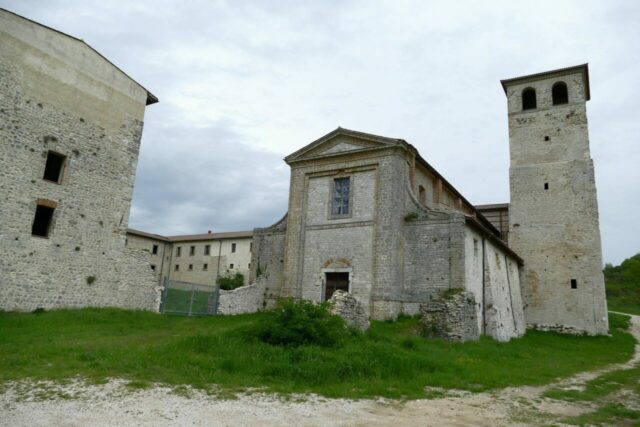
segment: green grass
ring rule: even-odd
[[[59,380],[77,376],[99,382],[111,377],[122,377],[132,381],[134,387],[156,382],[177,386],[186,385],[206,389],[215,384],[219,390],[232,392],[248,388],[257,388],[280,393],[313,392],[332,397],[368,397],[417,398],[425,396],[424,386],[433,386],[479,391],[508,386],[545,384],[557,378],[627,360],[633,354],[634,338],[619,329],[625,325],[623,316],[611,316],[612,337],[582,337],[530,331],[523,338],[500,344],[485,337],[478,342],[460,344],[437,340],[427,340],[417,335],[417,318],[404,318],[396,322],[373,322],[370,330],[363,335],[353,337],[337,349],[305,345],[294,348],[268,345],[250,337],[245,330],[265,320],[265,313],[247,315],[195,318],[164,316],[148,312],[111,309],[55,310],[38,314],[0,313],[0,382],[29,378]]]
[[[610,310],[618,311],[638,315],[640,315],[640,253],[623,261],[620,266],[613,266],[609,264],[605,267],[604,271],[608,304]]]

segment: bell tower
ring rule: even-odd
[[[590,98],[588,64],[575,66],[501,81],[508,101],[510,168],[509,245],[525,260],[522,276],[522,294],[527,325],[541,329],[592,334],[608,334],[608,323],[594,169],[590,154],[586,110],[586,103]]]

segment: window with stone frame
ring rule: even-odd
[[[337,218],[346,217],[350,216],[351,181],[350,177],[343,177],[339,178],[334,178],[332,186],[331,209],[331,218]]]

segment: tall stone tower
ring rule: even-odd
[[[524,260],[522,292],[526,320],[529,325],[537,328],[573,332],[585,332],[591,335],[608,333],[608,324],[593,160],[590,156],[586,109],[586,103],[590,98],[588,66],[586,64],[501,81],[508,100],[509,139],[510,143],[510,225],[509,244]]]

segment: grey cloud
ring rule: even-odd
[[[52,0],[32,1],[0,0],[1,6],[84,39],[159,97],[161,102],[148,108],[130,224],[152,232],[166,233],[249,228],[276,221],[286,208],[288,172],[280,158],[339,126],[406,139],[473,203],[508,202],[508,135],[505,100],[499,79],[590,61],[592,100],[588,103],[592,154],[595,160],[605,261],[618,262],[640,250],[640,238],[634,216],[640,201],[640,143],[640,86],[637,79],[640,74],[640,2],[616,1],[599,2],[542,0],[537,2],[489,1],[437,2],[279,1],[150,1],[122,2]]]

